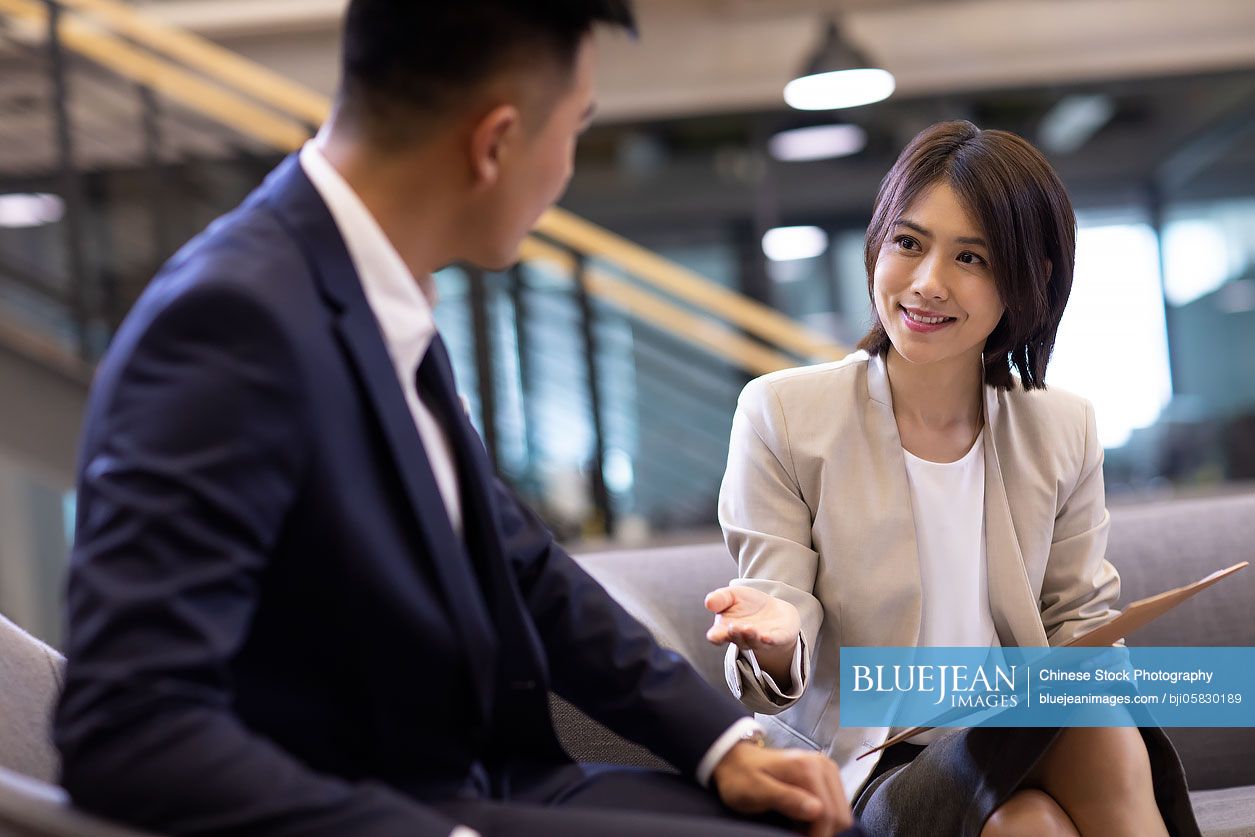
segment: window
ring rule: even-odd
[[[1146,223],[1087,222],[1082,216],[1078,232],[1076,268],[1073,287],[1047,377],[1048,383],[1077,393],[1092,401],[1096,410],[1099,438],[1106,449],[1124,446],[1134,430],[1152,425],[1173,395],[1156,237],[1152,228]]]

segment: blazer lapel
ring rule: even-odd
[[[985,482],[985,514],[987,553],[987,575],[991,611],[1000,641],[1004,646],[1041,647],[1049,644],[1041,623],[1039,606],[1028,579],[1023,554],[1015,528],[996,442],[1002,416],[1002,395],[995,387],[985,387],[986,431],[984,444],[986,477]]]
[[[1043,646],[1048,644],[1039,616],[1039,607],[1029,583],[1021,548],[1012,517],[1009,499],[996,445],[1002,410],[1001,398],[996,388],[984,387],[987,430],[984,439],[985,467],[985,533],[987,549],[987,575],[991,613],[1000,642],[1008,646]],[[905,471],[905,461],[892,410],[892,397],[884,358],[873,356],[868,361],[868,389],[871,411],[867,424],[870,444],[882,447],[890,458],[886,472],[893,482],[886,489],[890,496],[910,497]],[[902,620],[894,630],[895,641],[905,646],[918,642],[921,614],[918,545],[913,518],[909,519],[902,524],[904,548],[883,556],[893,562],[892,572],[902,574],[911,579],[914,596],[910,619]]]
[[[271,203],[307,251],[311,268],[333,310],[337,310],[336,331],[355,368],[390,449],[407,498],[418,521],[437,580],[451,616],[467,648],[467,662],[477,687],[478,702],[486,718],[491,712],[497,646],[490,618],[470,566],[463,542],[454,533],[428,459],[376,321],[361,289],[360,282],[331,214],[293,155],[271,175]]]
[[[896,527],[903,535],[883,544],[878,571],[881,577],[895,579],[894,583],[883,586],[883,592],[892,594],[879,596],[877,604],[883,613],[905,614],[889,622],[883,645],[914,646],[919,643],[922,618],[922,590],[917,537],[905,459],[894,413],[886,365],[883,358],[873,355],[867,364],[868,410],[865,420],[870,455],[886,457],[880,464],[870,469],[869,473],[884,474],[886,482],[879,490],[879,497],[890,498],[890,505],[873,511],[876,516],[896,516]]]

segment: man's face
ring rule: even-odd
[[[588,126],[593,111],[595,47],[592,37],[588,35],[581,44],[573,70],[555,95],[547,96],[543,107],[533,105],[523,111],[520,128],[501,157],[499,178],[480,203],[480,231],[472,245],[475,252],[467,254],[468,260],[488,268],[499,269],[516,261],[521,241],[534,226],[540,215],[561,197],[571,177],[578,138]]]

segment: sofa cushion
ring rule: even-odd
[[[1191,800],[1199,826],[1205,837],[1255,837],[1255,786],[1244,786],[1215,790],[1200,791],[1191,793]]]
[[[1122,581],[1122,605],[1196,580],[1216,570],[1255,556],[1255,494],[1226,497],[1158,502],[1113,509],[1108,557],[1120,572]],[[1130,646],[1255,646],[1255,568],[1249,568],[1203,592],[1126,639]],[[1255,785],[1255,728],[1179,728],[1166,730],[1181,756],[1191,788],[1202,789]]]
[[[1175,501],[1113,508],[1108,556],[1121,574],[1123,604],[1192,581],[1217,569],[1251,558],[1255,551],[1255,494],[1226,497]],[[723,652],[703,639],[711,620],[702,603],[704,594],[736,577],[736,565],[721,542],[697,545],[597,553],[577,557],[579,562],[664,645],[681,653],[716,687],[723,689]],[[1129,638],[1131,645],[1255,645],[1255,619],[1250,618],[1255,595],[1255,568],[1246,570],[1208,590]],[[1223,729],[1166,729],[1181,757],[1190,787],[1197,790],[1255,785],[1255,728]],[[588,728],[581,729],[582,742],[574,749],[605,748]]]
[[[576,560],[634,617],[643,624],[662,645],[681,654],[696,667],[705,679],[722,691],[726,689],[722,672],[723,650],[708,643],[703,636],[711,620],[703,604],[704,593],[726,584],[736,575],[736,565],[722,543],[707,543],[689,546],[601,552],[578,556]],[[618,736],[557,696],[550,697],[556,732],[568,753],[579,761],[645,767],[666,770],[674,769],[643,748]]]
[[[1255,560],[1255,494],[1225,497],[1161,502],[1114,508],[1107,556],[1120,572],[1122,581],[1121,604],[1126,604],[1176,586],[1181,586],[1242,560]],[[1128,638],[1129,645],[1206,646],[1255,646],[1255,618],[1251,618],[1255,598],[1255,567],[1232,576]]]
[[[618,765],[645,768],[670,772],[677,772],[675,768],[643,747],[624,739],[558,696],[550,694],[550,708],[555,731],[566,752],[574,759],[582,763]]]
[[[725,585],[737,575],[737,566],[722,542],[702,544],[637,550],[612,551],[578,556],[577,560],[624,608],[646,627],[660,644],[678,652],[693,664],[708,682],[726,691],[723,669],[724,650],[705,641],[705,633],[713,619],[703,605],[706,592]]]
[[[0,615],[0,766],[46,782],[57,780],[59,760],[50,740],[51,712],[60,690],[62,659],[59,654]]]

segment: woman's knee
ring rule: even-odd
[[[1110,728],[1075,728],[1066,730],[1064,734],[1070,737],[1074,756],[1067,761],[1074,775],[1090,773],[1097,776],[1104,792],[1135,795],[1146,792],[1152,788],[1152,774],[1148,752],[1140,730],[1134,727],[1114,727]],[[1082,764],[1089,769],[1077,770]]]
[[[1148,751],[1140,729],[1133,727],[1103,729],[1111,739],[1110,750],[1116,754],[1118,780],[1130,791],[1147,791],[1153,787],[1152,772]]]
[[[1034,788],[1016,792],[994,812],[986,822],[981,832],[981,837],[1078,837],[1078,832],[1067,814],[1049,794]]]

